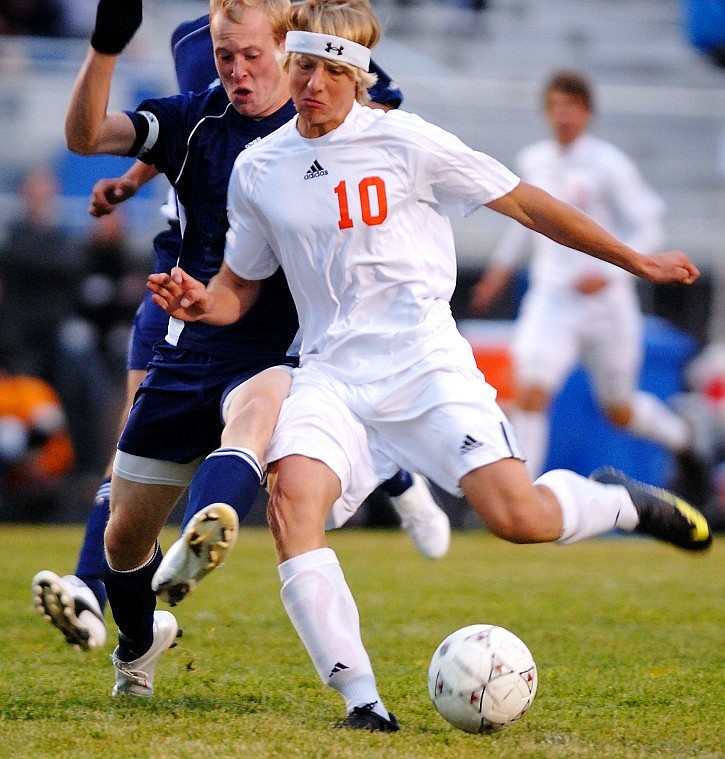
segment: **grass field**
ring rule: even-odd
[[[70,648],[32,609],[29,583],[36,570],[50,568],[62,575],[73,570],[81,535],[79,527],[0,526],[0,566],[4,591],[0,600],[0,757],[215,758],[238,757],[403,758],[628,759],[638,757],[725,757],[725,541],[717,542],[709,555],[693,557],[653,541],[634,538],[596,540],[570,547],[509,545],[481,531],[454,533],[449,556],[434,563],[418,557],[404,533],[347,529],[329,535],[360,608],[363,633],[386,705],[398,716],[402,732],[387,735],[334,730],[330,725],[345,714],[340,696],[321,685],[282,608],[271,539],[264,529],[243,529],[232,557],[175,610],[185,635],[158,665],[153,700],[112,699],[111,639],[104,652],[81,653]],[[510,628],[526,642],[538,663],[539,691],[530,712],[513,727],[492,736],[469,735],[452,728],[437,715],[426,694],[428,658],[442,638],[461,625],[487,621]],[[161,542],[168,547],[176,531],[168,531]]]

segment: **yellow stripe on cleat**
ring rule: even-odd
[[[685,501],[679,498],[675,498],[675,506],[685,517],[692,526],[692,538],[694,541],[701,542],[707,541],[710,535],[710,530],[706,519],[698,510]]]

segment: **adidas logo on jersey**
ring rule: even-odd
[[[329,173],[321,165],[319,161],[315,160],[308,170],[304,176],[304,180],[315,178],[321,176],[327,175]]]
[[[459,454],[464,455],[482,446],[482,443],[474,438],[470,435],[466,435],[462,443],[459,448]]]

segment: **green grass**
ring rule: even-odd
[[[153,700],[111,699],[110,639],[104,652],[75,652],[32,609],[29,587],[34,572],[46,567],[63,574],[73,570],[81,533],[80,527],[0,526],[0,568],[4,591],[0,600],[0,757],[215,758],[237,757],[432,758],[600,759],[722,757],[725,744],[723,681],[725,670],[725,551],[721,540],[707,556],[690,556],[649,540],[605,539],[567,547],[509,545],[481,531],[454,534],[449,556],[435,563],[417,556],[404,533],[347,529],[329,535],[359,606],[364,637],[386,705],[395,712],[403,728],[399,734],[383,735],[330,729],[345,711],[339,695],[321,685],[282,608],[271,538],[265,530],[243,530],[232,557],[175,610],[185,636],[160,661]],[[440,719],[427,698],[426,679],[428,660],[440,640],[456,628],[481,621],[508,626],[526,642],[538,663],[539,691],[530,712],[513,727],[492,736],[467,735]],[[177,533],[168,531],[161,542],[167,547]]]

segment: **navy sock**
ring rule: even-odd
[[[194,475],[189,487],[188,505],[182,521],[182,531],[199,510],[212,503],[226,503],[236,510],[240,524],[252,508],[257,497],[262,477],[262,472],[255,458],[243,449],[233,448],[219,448],[210,454],[201,464]]]
[[[119,629],[117,657],[123,661],[133,661],[148,651],[153,642],[153,615],[156,605],[156,597],[151,588],[151,581],[162,559],[162,553],[157,543],[153,557],[142,567],[128,571],[116,571],[108,566],[105,578],[106,590],[114,619]]]
[[[399,496],[411,487],[413,483],[412,476],[407,470],[399,470],[393,477],[381,484],[382,489],[390,496],[393,497]]]
[[[110,478],[106,478],[102,483],[95,495],[95,504],[90,513],[87,520],[83,542],[78,557],[75,575],[84,581],[94,594],[98,601],[102,611],[106,608],[107,597],[104,582],[104,578],[107,568],[104,546],[104,532],[109,516],[110,488]]]

